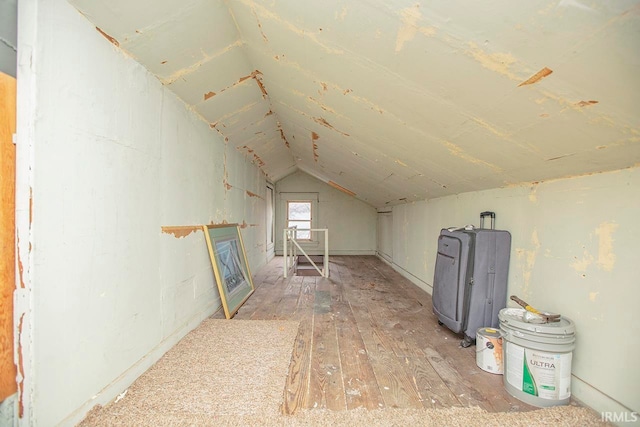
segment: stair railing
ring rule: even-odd
[[[283,263],[284,271],[284,278],[287,278],[289,271],[294,268],[297,262],[297,257],[296,248],[293,244],[293,240],[295,233],[296,227],[284,229],[283,236],[283,249],[284,265]]]
[[[328,266],[329,260],[328,229],[297,229],[297,227],[283,229],[283,251],[284,263],[283,267],[284,271],[283,274],[284,278],[288,278],[288,272],[297,265],[297,249],[301,252],[322,277],[329,278],[329,270]],[[304,250],[300,245],[296,239],[297,231],[320,232],[324,232],[324,252],[322,270],[317,265]]]

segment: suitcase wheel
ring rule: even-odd
[[[439,326],[443,326],[443,321],[442,323],[439,319],[438,322],[438,324]]]
[[[474,340],[466,335],[465,335],[460,345],[464,348],[468,348],[472,344]]]

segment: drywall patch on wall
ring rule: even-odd
[[[297,25],[283,19],[279,16],[265,7],[255,3],[251,0],[240,0],[244,5],[251,8],[257,19],[260,17],[262,21],[266,20],[270,20],[282,25],[294,34],[304,39],[308,39],[330,54],[336,54],[341,55],[345,53],[342,49],[336,49],[328,45],[321,42],[315,34],[306,29],[298,27]]]
[[[259,198],[264,200],[265,199],[261,196],[255,193],[248,190],[246,190],[246,194],[250,197],[254,197]]]
[[[580,102],[576,102],[575,100],[570,100],[563,98],[563,97],[552,92],[540,89],[540,93],[545,97],[535,101],[540,105],[549,100],[555,101],[559,106],[566,107],[560,112],[564,112],[567,108],[576,111],[581,111],[585,105]],[[590,101],[587,101],[587,104],[590,104]],[[610,121],[609,118],[605,120]],[[594,103],[598,103],[597,101]]]
[[[506,132],[502,131],[498,129],[494,126],[479,118],[473,117],[472,119],[475,123],[497,136],[505,139],[509,137],[510,135]]]
[[[575,271],[585,278],[585,273],[590,265],[592,265],[594,261],[594,257],[585,249],[583,253],[583,257],[581,259],[575,258],[576,259],[571,265]]]
[[[219,131],[216,127],[220,124],[226,128],[225,121],[233,117],[249,111],[257,105],[259,104],[259,100],[255,102],[252,102],[244,106],[226,114],[221,117],[215,122],[209,124],[210,128],[215,129]]]
[[[343,132],[336,129],[322,117],[313,117],[313,120],[317,123],[322,125],[343,135],[344,136],[351,136],[348,134]]]
[[[346,17],[348,12],[348,10],[346,6],[343,6],[339,14],[338,13],[336,10],[335,15],[335,19],[343,22]]]
[[[576,256],[574,261],[571,265],[575,271],[585,278],[585,274],[589,267],[595,264],[598,269],[609,272],[613,270],[616,262],[616,255],[613,250],[613,235],[619,225],[612,222],[603,222],[593,231],[598,238],[598,249],[597,258],[584,246],[583,256],[579,260]],[[593,242],[593,235],[590,235],[589,240]]]
[[[268,38],[264,32],[262,25],[258,16],[255,9],[254,5],[252,3],[251,8],[251,10],[256,20],[258,28],[265,43],[269,42]]]
[[[474,42],[468,42],[469,49],[465,52],[472,57],[484,67],[507,77],[513,80],[517,80],[517,77],[511,72],[510,67],[517,62],[516,58],[509,54],[497,52],[493,53],[488,53],[483,50]]]
[[[249,227],[256,227],[260,226],[260,224],[252,223],[247,223],[244,219],[243,222],[240,224],[237,225],[242,229],[245,229]],[[262,244],[257,244],[256,247],[258,247],[262,246]]]
[[[436,29],[433,27],[421,27],[418,22],[422,19],[422,15],[419,9],[420,4],[415,4],[414,6],[403,9],[400,12],[402,25],[399,29],[396,37],[395,52],[400,52],[403,48],[405,43],[413,40],[418,32],[430,37],[436,33]]]
[[[254,153],[253,155],[254,159],[254,161],[259,165],[257,166],[261,167],[265,165],[265,163],[258,155]]]
[[[313,157],[315,162],[318,162],[319,157],[318,150],[318,146],[316,142],[319,138],[319,135],[315,132],[311,132],[312,145]]]
[[[448,141],[442,141],[452,155],[463,159],[471,163],[484,166],[498,173],[504,172],[501,168],[497,166],[474,157],[465,152],[462,148]]]
[[[290,144],[287,139],[285,135],[282,127],[280,122],[278,120],[277,123],[277,128],[280,134],[281,139],[284,141],[286,147],[290,149]]]
[[[598,237],[598,253],[597,266],[606,271],[612,271],[616,261],[616,256],[613,250],[613,234],[619,226],[618,224],[614,223],[603,222],[596,228],[595,233]]]
[[[185,68],[178,70],[166,78],[158,77],[163,85],[170,85],[179,79],[183,79],[190,74],[196,71],[210,61],[221,56],[230,51],[236,48],[243,46],[243,41],[239,39],[217,52],[211,55],[204,55],[203,59]],[[169,61],[164,61],[160,63],[165,65]]]
[[[538,183],[535,183],[531,186],[528,198],[531,203],[537,203],[538,200],[537,197]]]
[[[161,230],[163,234],[170,234],[177,238],[182,238],[187,236],[197,231],[201,230],[201,226],[161,226]]]
[[[332,113],[334,115],[338,116],[339,114],[337,111],[332,108],[325,105],[322,102],[310,96],[307,99],[317,105],[322,109],[325,111]],[[343,118],[345,116],[339,115]]]
[[[531,237],[531,244],[533,249],[526,250],[528,249],[518,248],[515,251],[522,274],[522,279],[523,283],[522,288],[522,293],[526,296],[531,295],[530,291],[531,279],[535,265],[537,256],[540,250],[541,246],[538,235],[537,229],[534,228]]]
[[[246,150],[249,155],[252,155],[253,158],[252,163],[253,163],[257,164],[260,168],[266,164],[258,154],[256,154],[254,150],[246,145],[245,145],[241,147],[237,147],[238,150]]]
[[[262,81],[262,73],[258,71],[254,79],[256,82],[262,94],[263,98],[267,99],[268,95],[268,94],[265,87],[263,82]]]

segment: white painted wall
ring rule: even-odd
[[[332,187],[300,170],[276,182],[276,254],[282,255],[282,235],[286,219],[286,199],[300,199],[295,196],[290,196],[286,193],[318,193],[317,211],[312,214],[316,220],[314,228],[329,228],[329,250],[332,255],[371,255],[376,253],[376,210],[369,205]],[[306,247],[304,251],[314,254],[322,254],[325,247],[321,245],[313,247]]]
[[[251,162],[225,142],[145,69],[106,40],[84,17],[63,0],[22,2],[20,12],[18,120],[18,230],[21,267],[17,300],[18,337],[22,350],[25,383],[21,401],[25,408],[22,425],[74,424],[94,405],[112,400],[194,326],[217,309],[220,304],[202,231],[181,238],[161,233],[161,227],[226,222],[244,223],[243,234],[252,270],[265,263],[264,199],[247,193],[264,194],[265,177]],[[231,189],[222,185],[225,174]]]
[[[393,207],[393,265],[430,294],[437,248],[437,238],[441,228],[471,224],[479,225],[479,212],[486,210],[496,211],[498,228],[512,232],[512,247],[509,280],[509,294],[516,294],[536,307],[563,314],[576,322],[577,340],[573,363],[573,395],[598,411],[640,411],[640,370],[635,369],[639,353],[637,303],[640,299],[637,270],[639,257],[638,243],[640,239],[640,168],[546,182],[525,187],[505,188],[457,195]]]
[[[393,211],[385,209],[378,212],[377,243],[377,254],[387,261],[392,262],[393,260]]]

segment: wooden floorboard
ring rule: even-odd
[[[332,256],[329,263],[330,277],[296,276],[282,277],[282,257],[276,257],[254,275],[255,292],[234,317],[241,319],[276,319],[295,320],[300,322],[284,393],[282,413],[292,414],[301,409],[320,408],[334,410],[347,410],[363,407],[369,409],[389,407],[404,408],[438,408],[478,406],[490,412],[526,411],[534,408],[508,395],[502,384],[502,376],[488,373],[477,367],[475,359],[475,345],[465,349],[460,346],[461,337],[438,325],[437,318],[432,314],[431,296],[374,256]],[[219,311],[213,317],[225,317]]]

